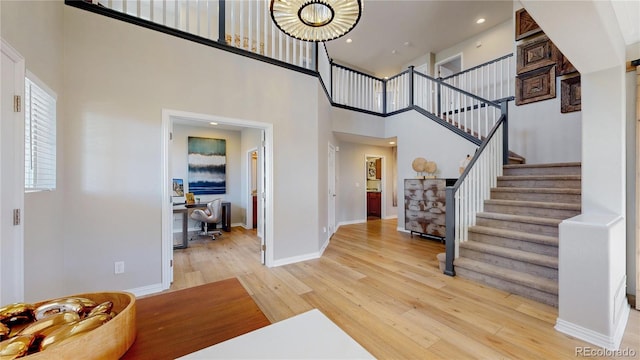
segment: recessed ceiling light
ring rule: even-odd
[[[218,123],[214,122],[210,122],[210,125],[218,125]]]
[[[393,54],[396,54],[397,52],[398,51],[394,49],[390,52]]]
[[[408,41],[406,42],[404,42],[404,46],[409,46],[410,44],[410,42]]]
[[[485,22],[485,19],[483,18],[479,18],[476,22],[477,24],[481,24]]]
[[[394,145],[395,143],[395,141],[390,141],[389,143],[390,145]]]
[[[347,38],[349,39],[346,39],[346,43],[352,43],[353,40],[351,38]]]

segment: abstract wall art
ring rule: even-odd
[[[218,139],[195,137],[188,137],[188,175],[189,191],[195,195],[216,194],[222,194],[226,193],[226,139]]]

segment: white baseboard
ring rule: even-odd
[[[274,267],[291,264],[304,261],[310,260],[317,259],[321,257],[321,253],[319,252],[315,252],[317,253],[313,253],[297,256],[276,260],[272,263],[273,268]]]
[[[556,322],[555,329],[560,332],[580,339],[608,350],[615,350],[619,349],[629,316],[630,306],[627,304],[623,307],[620,319],[613,335],[606,335],[558,318]]]
[[[345,225],[355,224],[364,223],[368,220],[365,219],[357,219],[359,220],[355,220],[339,222],[336,227],[336,231],[340,226]]]
[[[162,283],[156,283],[158,284],[154,284],[146,286],[130,289],[125,291],[132,293],[137,297],[153,294],[164,291],[163,290]]]
[[[386,219],[397,219],[397,214],[395,215],[386,216],[382,219],[388,220]]]
[[[321,257],[328,246],[330,241],[330,238],[327,238],[324,243],[321,247],[319,251],[319,254]]]

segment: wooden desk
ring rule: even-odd
[[[121,359],[173,359],[227,340],[265,326],[270,325],[269,321],[236,278],[226,280],[181,290],[141,298],[136,300],[137,311],[136,318],[137,335],[134,343]]]

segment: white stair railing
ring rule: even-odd
[[[315,70],[315,43],[297,40],[282,33],[273,23],[269,10],[269,0],[233,0],[225,2],[224,24],[225,32],[222,37],[227,45],[307,69]],[[220,25],[220,0],[91,0],[96,4],[106,8],[156,23],[206,39],[214,41],[222,41],[219,31]]]
[[[446,188],[446,249],[445,274],[455,275],[453,264],[455,258],[458,258],[460,244],[468,241],[468,229],[475,224],[477,213],[483,211],[484,201],[490,198],[490,189],[497,186],[497,178],[502,175],[503,166],[506,162],[508,143],[506,136],[508,129],[507,125],[506,104],[501,107],[502,114],[460,177],[453,186]]]
[[[481,141],[487,136],[501,115],[500,105],[456,88],[440,80],[418,72],[414,72],[414,78],[413,101],[414,105],[434,115],[452,125],[463,132]]]
[[[446,83],[455,87],[461,89],[485,99],[489,99],[494,101],[507,98],[513,97],[515,93],[515,89],[514,85],[515,79],[515,64],[513,54],[509,54],[488,62],[441,79]]]
[[[410,80],[412,71],[407,70],[386,80],[386,112],[389,113],[404,109],[410,106],[410,97],[411,99]]]
[[[363,110],[379,113],[383,113],[384,109],[383,106],[384,80],[376,78],[370,75],[362,73],[331,62],[331,92],[332,100],[335,104],[339,104]]]

